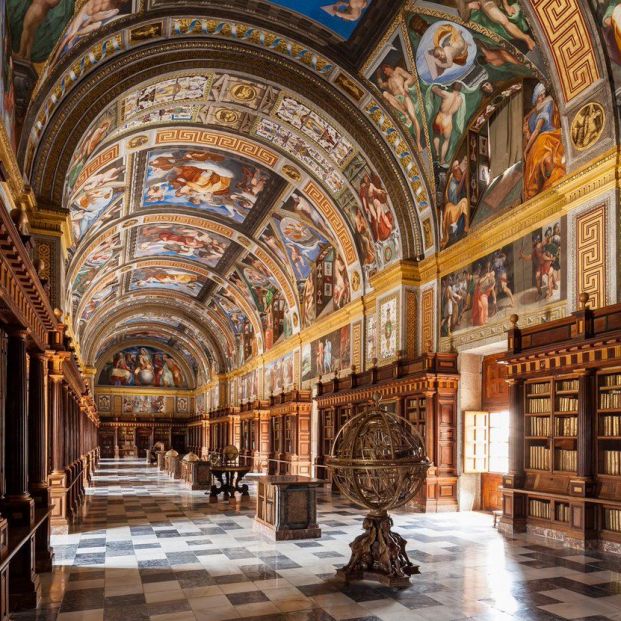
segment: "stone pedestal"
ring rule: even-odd
[[[158,470],[163,471],[164,471],[166,467],[165,460],[165,452],[163,451],[158,451],[156,455],[157,459],[157,466]]]
[[[184,462],[185,474],[185,479],[189,486],[193,490],[208,490],[211,486],[211,470],[210,463],[205,461],[196,461],[192,462]]]
[[[177,456],[170,456],[168,459],[168,474],[174,479],[181,479],[181,467],[180,458]]]
[[[316,489],[322,485],[322,481],[301,476],[287,475],[262,476],[258,480],[258,488],[256,521],[261,529],[276,540],[287,540],[317,538],[321,537],[321,530],[316,523]]]

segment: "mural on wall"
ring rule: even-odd
[[[258,394],[258,370],[256,369],[243,375],[240,379],[239,388],[239,399],[242,401],[251,401],[257,398]]]
[[[380,176],[372,172],[365,160],[357,154],[347,166],[344,173],[357,193],[357,197],[353,196],[348,188],[338,199],[339,205],[347,217],[353,231],[361,256],[361,261],[368,276],[399,257],[400,253],[400,238],[395,216],[388,193]]]
[[[381,302],[379,308],[378,344],[379,360],[383,361],[391,359],[397,355],[398,347],[399,316],[398,307],[398,297],[396,294]]]
[[[231,219],[235,222],[242,223],[273,176],[266,169],[226,154],[198,148],[157,149],[150,152],[148,157],[143,200],[143,207],[151,207],[171,205],[204,210]]]
[[[292,387],[298,381],[294,377],[294,354],[290,353],[264,366],[264,394],[266,398],[273,394],[277,394]]]
[[[98,385],[107,386],[147,386],[171,388],[188,388],[182,369],[172,356],[161,350],[146,346],[126,348],[114,354],[113,358],[107,361],[99,374]]]
[[[202,231],[198,228],[189,226],[183,226],[176,224],[157,224],[141,226],[137,231],[135,244],[134,257],[142,257],[165,256],[177,258],[183,258],[197,261],[212,268],[216,266],[231,242],[223,237],[214,233]]]
[[[36,67],[46,61],[73,15],[75,0],[54,0],[50,2],[42,2],[35,0],[7,0],[8,11],[12,41],[13,54],[21,59],[32,62]]]
[[[100,286],[98,283],[96,292],[91,295],[81,312],[79,320],[82,324],[90,320],[99,307],[117,295],[119,287],[118,275],[112,274],[111,276],[104,278]]]
[[[85,259],[73,280],[72,285],[72,304],[75,311],[86,289],[90,286],[94,279],[105,271],[118,264],[118,257],[116,253],[121,249],[120,235],[118,233],[106,239],[97,245]]]
[[[302,324],[305,328],[318,319],[340,308],[349,302],[351,298],[349,279],[345,263],[337,249],[336,243],[316,208],[301,194],[294,193],[289,197],[262,232],[260,238],[284,264],[297,283],[301,299]],[[248,267],[243,272],[256,300],[255,290],[257,284],[269,292],[268,283],[275,289],[275,283],[263,266],[255,259],[254,267],[260,266],[264,274],[260,279],[258,274],[255,283],[248,279]],[[264,310],[268,306],[259,299],[259,309]],[[283,323],[283,332],[288,332],[291,327]]]
[[[425,137],[419,120],[422,116],[417,88],[418,80],[414,72],[408,70],[405,52],[401,37],[397,34],[380,60],[378,66],[369,78],[380,90],[385,101],[391,108],[395,110],[399,119],[413,139],[418,151],[422,151],[426,145]]]
[[[566,296],[565,250],[566,246],[565,218],[531,232],[517,241],[498,249],[464,268],[442,278],[441,285],[441,335],[446,336],[470,328],[478,328],[505,320],[513,313],[527,313],[549,304],[563,300]]]
[[[11,51],[11,45],[8,28],[7,0],[0,0],[0,116],[0,121],[4,127],[10,144],[15,151],[16,149],[15,106],[15,91],[13,79],[13,63]]]
[[[371,314],[366,317],[365,346],[365,353],[366,369],[373,365],[373,359],[377,359],[377,318],[376,314]]]
[[[122,396],[122,413],[164,413],[166,409],[166,397],[162,395],[152,396],[154,395],[134,395],[130,396]]]
[[[234,368],[235,365],[241,366],[257,353],[257,346],[252,323],[245,313],[222,287],[213,297],[209,304],[209,306],[221,314],[223,313],[227,319],[235,337],[236,347],[234,351],[228,351],[228,355]]]
[[[319,339],[313,341],[302,346],[302,382],[307,381],[319,376],[347,369],[351,366],[351,326],[347,325]]]

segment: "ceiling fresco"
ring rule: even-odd
[[[96,117],[80,142],[71,162],[64,193],[70,210],[74,239],[73,256],[69,267],[74,329],[83,335],[89,323],[136,295],[166,304],[175,296],[190,298],[222,320],[220,326],[233,336],[221,343],[236,366],[361,295],[370,275],[401,256],[400,236],[394,211],[383,183],[351,139],[342,129],[299,99],[272,86],[233,74],[185,72],[138,88],[116,100]],[[287,131],[286,138],[276,141],[262,122],[273,121],[276,133]],[[160,114],[174,99],[178,117]],[[249,140],[228,138],[226,131],[248,136]],[[242,125],[236,122],[241,115],[248,121]],[[198,129],[207,125],[217,132]]]
[[[236,368],[372,290],[373,277],[399,259],[421,259],[456,244],[485,223],[550,189],[567,174],[568,158],[548,52],[537,38],[531,11],[518,1],[408,0],[364,41],[360,40],[378,14],[379,0],[249,2],[230,0],[210,17],[211,0],[201,3],[196,15],[174,0],[61,0],[50,2],[35,17],[34,2],[8,1],[13,55],[31,60],[41,73],[19,152],[30,184],[52,204],[68,208],[71,226],[65,306],[70,311],[73,330],[90,364],[107,354],[110,339],[143,339],[146,347],[171,346],[177,334],[186,364],[220,370]],[[589,0],[605,37],[613,64],[621,57],[616,40],[619,1]],[[96,80],[117,72],[127,87],[105,93]],[[77,112],[70,109],[86,86],[95,94],[91,108]],[[64,104],[75,115],[77,129],[62,126]],[[181,63],[175,55],[181,50],[193,61]],[[153,66],[140,64],[153,50]],[[46,181],[57,152],[60,162]],[[202,45],[206,57],[191,56]],[[66,135],[72,147],[59,148]],[[145,307],[151,316],[140,324]],[[126,54],[132,71],[122,66]]]

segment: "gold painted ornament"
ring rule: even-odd
[[[605,124],[606,117],[604,108],[598,102],[589,102],[580,109],[575,116],[572,122],[570,131],[572,142],[576,149],[581,150],[586,150],[598,141],[602,134]]]

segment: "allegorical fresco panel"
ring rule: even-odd
[[[39,72],[47,59],[52,64],[69,52],[82,40],[108,23],[132,11],[133,0],[87,0],[83,3],[72,0],[7,0],[9,12],[13,51],[16,57],[32,62]]]
[[[298,381],[294,377],[294,356],[292,352],[264,366],[264,393],[266,398],[273,394],[277,394],[291,387]]]
[[[561,219],[531,232],[520,239],[494,251],[462,269],[442,278],[441,285],[441,336],[447,336],[467,329],[478,328],[505,320],[513,313],[527,313],[566,298],[566,261],[565,257],[566,243],[566,219]]]
[[[98,385],[107,386],[147,386],[171,388],[184,388],[188,387],[181,368],[174,358],[165,352],[148,346],[127,348],[115,353],[112,359],[107,361],[101,371],[98,380]]]
[[[331,3],[321,0],[306,0],[302,3],[298,0],[271,0],[273,4],[281,5],[304,15],[331,30],[345,39],[350,37],[364,13],[373,0],[341,0]]]
[[[144,207],[159,207],[169,205],[199,209],[231,219],[235,222],[242,223],[273,176],[274,175],[263,168],[228,155],[205,149],[195,148],[157,149],[150,152],[148,158],[143,201]]]
[[[590,0],[596,22],[599,29],[603,36],[612,71],[616,96],[617,106],[621,111],[621,0]]]
[[[164,413],[166,409],[166,397],[163,395],[134,395],[130,396],[122,396],[122,413],[137,413],[141,414],[146,413]]]
[[[351,364],[351,326],[347,325],[319,339],[303,345],[302,350],[302,382],[307,381],[319,376],[349,368]]]
[[[182,258],[196,261],[212,268],[216,266],[231,242],[220,235],[194,227],[175,224],[157,224],[140,227],[137,232],[134,253],[134,258],[145,257],[164,256],[174,258]]]
[[[16,150],[15,119],[15,93],[13,79],[13,64],[11,52],[11,43],[8,30],[7,15],[7,4],[6,0],[0,0],[0,120],[6,131],[11,146]]]

